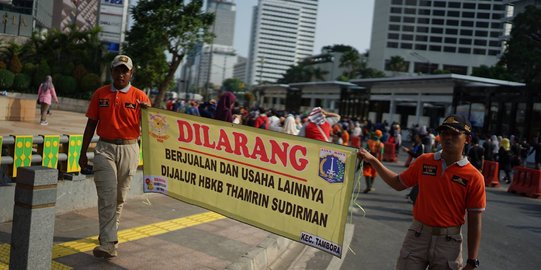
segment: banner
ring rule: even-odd
[[[356,162],[356,149],[267,130],[152,108],[143,111],[143,127],[144,192],[157,192],[213,211],[268,231],[317,248],[337,256],[342,256],[345,225],[353,186],[354,170]]]

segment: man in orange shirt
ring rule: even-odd
[[[383,156],[384,146],[380,140],[383,134],[381,130],[376,130],[374,133],[372,138],[367,141],[367,147],[370,153],[381,162]],[[373,168],[369,162],[364,162],[363,167],[363,175],[365,178],[366,184],[366,188],[362,193],[367,193],[374,190],[373,185],[377,173],[374,167]]]
[[[88,119],[84,132],[79,164],[83,171],[88,170],[87,150],[95,131],[100,138],[94,151],[93,167],[94,177],[98,198],[99,226],[99,237],[100,245],[93,249],[93,253],[95,257],[109,258],[117,256],[118,240],[117,232],[121,213],[132,180],[137,170],[139,155],[139,147],[137,142],[140,135],[141,108],[150,107],[150,101],[144,92],[134,87],[129,84],[134,72],[132,60],[126,55],[117,55],[111,65],[112,85],[106,85],[96,90],[91,99],[86,115]]]
[[[388,169],[376,158],[364,149],[360,149],[358,157],[370,163],[389,186],[399,191],[415,185],[419,185],[419,193],[413,209],[413,215],[414,219],[406,235],[398,260],[396,269],[448,269],[459,269],[463,266],[461,226],[465,223],[465,217],[467,213],[468,231],[468,261],[462,269],[473,269],[479,267],[478,254],[481,236],[481,215],[486,206],[486,198],[483,175],[462,155],[465,145],[471,141],[471,124],[461,115],[452,115],[447,117],[437,129],[440,133],[442,151],[434,153],[423,154],[414,161],[408,169],[399,175]]]

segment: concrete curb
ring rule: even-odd
[[[224,268],[227,270],[255,270],[294,268],[292,269],[306,269],[306,263],[318,250],[312,247],[307,246],[303,244],[286,238],[272,234],[255,248],[241,257],[235,262]],[[344,254],[342,258],[333,257],[325,269],[330,270],[339,269],[346,257],[352,240],[355,225],[348,223],[345,229],[344,242],[343,246]],[[297,250],[298,254],[293,260],[288,260],[284,257],[292,256],[287,252]],[[282,259],[286,260],[285,265],[277,261]],[[298,252],[301,248],[303,251]]]
[[[279,236],[273,234],[269,236],[255,248],[244,255],[235,262],[231,264],[224,269],[229,270],[259,270],[266,269],[283,253],[288,250],[288,247],[295,241]]]

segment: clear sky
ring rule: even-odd
[[[314,54],[319,53],[322,47],[327,45],[340,44],[349,45],[354,47],[362,53],[369,48],[371,31],[374,0],[319,0],[316,30],[316,37],[314,47]],[[236,0],[237,10],[236,17],[234,47],[239,55],[247,57],[248,53],[253,6],[257,5],[258,0]]]

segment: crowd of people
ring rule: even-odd
[[[237,102],[234,94],[227,91],[219,91],[217,102],[215,98],[205,102],[199,102],[192,100],[186,102],[182,99],[169,99],[165,107],[169,110],[246,125],[291,134],[353,147],[364,147],[381,160],[385,143],[395,144],[396,154],[401,150],[409,154],[404,166],[409,167],[412,161],[424,153],[433,153],[441,150],[440,137],[434,129],[416,125],[409,128],[409,147],[404,146],[400,124],[395,122],[389,124],[386,120],[380,123],[373,123],[369,120],[341,117],[337,114],[328,112],[318,106],[305,113],[297,113],[257,107],[251,108],[244,107]],[[511,183],[513,166],[523,166],[541,169],[541,143],[533,141],[528,143],[525,139],[521,141],[515,136],[505,137],[494,135],[487,138],[471,133],[471,143],[466,144],[464,154],[477,170],[482,171],[484,161],[494,161],[499,163],[499,167],[502,172],[501,182]],[[363,173],[366,178],[367,188],[363,191],[366,193],[374,190],[372,186],[375,173],[366,163]]]

